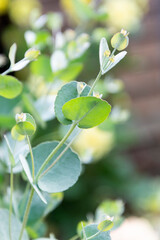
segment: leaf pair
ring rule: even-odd
[[[99,53],[100,67],[102,74],[102,75],[106,73],[116,65],[124,58],[127,53],[126,51],[123,51],[118,54],[114,56],[110,55],[110,52],[108,44],[105,38],[102,38],[100,44]]]
[[[60,122],[66,125],[68,125],[72,123],[72,121],[77,121],[79,127],[82,128],[90,128],[100,124],[102,122],[107,118],[111,110],[111,106],[105,101],[95,97],[91,96],[87,96],[90,90],[90,87],[84,83],[80,83],[82,84],[82,90],[79,95],[78,90],[78,82],[74,81],[67,84],[62,87],[58,93],[55,103],[55,113],[57,117]]]

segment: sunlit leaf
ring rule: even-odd
[[[78,95],[77,86],[78,82],[74,81],[69,83],[68,83],[63,86],[62,87],[59,91],[55,101],[55,114],[59,121],[63,124],[68,125],[72,123],[72,121],[65,118],[65,117],[62,111],[62,108],[65,103],[74,98],[76,98],[80,95]],[[84,88],[82,92],[81,91],[81,96],[87,96],[89,92],[90,88],[89,86],[84,83]]]
[[[15,77],[9,76],[4,76],[0,75],[0,96],[2,96],[6,98],[11,99],[16,97],[20,94],[22,90],[22,86],[21,82],[16,79]]]
[[[66,119],[77,121],[80,128],[90,128],[100,124],[101,123],[107,118],[111,110],[111,106],[105,101],[95,97],[89,96],[87,97],[81,97],[73,99],[64,104],[62,108],[62,111]]]
[[[103,232],[108,231],[112,228],[114,224],[113,221],[109,220],[106,220],[102,221],[102,222],[98,224],[98,229]]]
[[[17,124],[13,127],[16,129],[13,131],[17,131],[20,135],[26,135],[30,136],[34,134],[36,130],[36,124],[34,118],[28,113],[20,113],[22,114],[17,114],[16,117]]]

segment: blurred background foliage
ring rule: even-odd
[[[98,48],[101,37],[108,39],[117,31],[123,28],[128,30],[135,38],[140,32],[142,19],[149,9],[148,0],[63,0],[53,2],[53,9],[58,7],[62,11],[51,11],[44,14],[45,2],[34,0],[0,0],[0,25],[1,33],[0,46],[1,50],[0,57],[1,72],[7,69],[9,62],[7,55],[11,45],[16,41],[18,48],[16,59],[21,59],[28,48],[35,47],[41,51],[40,57],[23,70],[14,74],[24,83],[23,93],[11,101],[0,96],[0,135],[1,139],[0,152],[0,195],[5,197],[9,177],[5,173],[5,152],[3,135],[11,129],[15,122],[14,117],[16,113],[25,112],[31,113],[34,117],[38,126],[36,134],[32,141],[33,146],[42,142],[61,138],[67,130],[66,126],[61,126],[54,114],[54,102],[57,92],[64,83],[74,80],[92,82],[99,71]],[[28,230],[31,236],[41,235],[45,232],[53,232],[61,239],[66,239],[74,234],[77,224],[81,219],[86,220],[87,213],[93,213],[99,204],[106,199],[123,199],[126,208],[125,216],[134,215],[147,218],[155,225],[159,218],[160,208],[160,178],[147,175],[139,172],[137,165],[132,160],[127,150],[135,146],[139,140],[134,122],[134,114],[131,110],[131,99],[125,88],[123,80],[118,77],[120,69],[125,71],[126,68],[134,68],[133,61],[128,53],[128,56],[121,64],[98,83],[96,90],[102,94],[112,106],[112,112],[107,120],[98,127],[83,131],[77,138],[73,144],[73,149],[78,152],[84,165],[80,179],[77,184],[64,193],[64,198],[60,206],[49,215],[44,225],[33,226],[28,222]],[[21,189],[21,194],[24,185],[21,174],[16,174],[16,190]],[[7,198],[3,197],[0,201],[2,207]],[[18,183],[18,179],[22,181],[20,187]]]

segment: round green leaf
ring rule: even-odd
[[[8,240],[10,239],[9,234],[9,211],[6,209],[0,209],[0,239],[4,240]],[[11,220],[12,224],[12,230],[11,237],[12,235],[12,240],[18,240],[19,238],[20,233],[22,225],[18,219],[13,215],[12,216]],[[25,230],[23,234],[22,240],[29,240],[28,236]]]
[[[78,121],[78,126],[81,128],[90,128],[100,124],[101,123],[107,118],[111,110],[111,107],[109,103],[99,98],[98,98],[90,96],[86,97],[81,97],[74,99],[71,100],[64,104],[62,108],[62,111],[64,115],[67,119],[72,120]]]
[[[36,130],[36,124],[34,118],[28,113],[23,113],[16,115],[17,124],[14,126],[14,130],[12,131],[16,131],[18,134],[22,135],[26,135],[30,136],[34,134]]]
[[[108,231],[113,227],[114,223],[110,220],[106,220],[102,221],[98,226],[98,228],[100,231],[104,231],[102,232]]]
[[[63,116],[62,108],[65,103],[74,98],[77,98],[78,96],[77,86],[78,82],[74,81],[71,82],[66,84],[59,90],[59,91],[55,101],[55,114],[58,119],[62,124],[67,125],[71,124],[73,122],[70,120],[66,119],[64,115]],[[85,84],[85,86],[81,94],[81,96],[87,96],[89,92],[90,88],[89,86]]]
[[[16,77],[8,76],[4,76],[0,75],[0,96],[2,96],[6,98],[11,99],[16,97],[21,93],[22,89],[22,83],[15,78]]]
[[[75,184],[80,174],[81,170],[81,166],[80,161],[77,155],[70,149],[68,149],[60,159],[45,175],[38,179],[38,185],[40,189],[49,193],[54,193],[61,192],[68,189],[70,187]],[[38,171],[45,160],[52,151],[58,144],[58,142],[54,141],[52,142],[47,142],[40,144],[34,148],[33,149],[33,153],[35,161],[35,173],[36,175]],[[47,169],[55,160],[64,149],[67,145],[63,145],[61,149],[55,154],[51,161],[46,167],[45,169]],[[31,169],[31,162],[30,155],[28,155],[27,159]]]

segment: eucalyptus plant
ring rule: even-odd
[[[26,229],[27,221],[34,224],[39,218],[43,218],[59,204],[62,200],[63,196],[62,192],[68,189],[76,183],[81,173],[82,168],[79,156],[72,150],[71,145],[78,134],[85,129],[94,127],[102,123],[109,115],[111,111],[111,105],[105,100],[103,100],[101,94],[95,92],[94,90],[97,83],[101,77],[115,66],[120,61],[124,58],[127,52],[122,50],[126,48],[129,40],[127,31],[122,29],[119,33],[115,34],[111,40],[111,44],[113,48],[112,53],[105,38],[101,38],[99,49],[100,70],[91,87],[84,82],[72,81],[62,86],[57,95],[54,106],[55,110],[55,115],[61,124],[70,126],[68,131],[60,141],[43,142],[32,148],[30,138],[36,133],[36,123],[33,117],[28,113],[24,113],[16,114],[15,118],[16,122],[11,131],[11,137],[8,133],[4,137],[6,144],[9,159],[7,172],[10,173],[10,196],[9,211],[6,209],[0,209],[0,217],[1,221],[0,230],[0,235],[3,240],[28,240],[29,238]],[[23,68],[32,61],[36,60],[40,52],[36,49],[29,49],[25,54],[24,58],[15,64],[16,45],[14,43],[9,51],[10,68],[0,75],[0,95],[9,99],[14,98],[20,94],[22,90],[22,83],[17,79],[7,74],[11,72],[17,71]],[[78,230],[78,234],[71,239],[83,239],[87,240],[92,239],[97,240],[110,239],[110,232],[117,220],[112,213],[108,216],[103,212],[103,218],[99,216],[97,220],[86,222],[81,222]],[[13,201],[14,175],[17,172],[22,172],[23,177],[27,183],[23,196],[18,203],[18,207]],[[41,240],[46,239],[56,239],[51,233],[50,238],[41,238]],[[41,208],[37,207],[36,202],[41,202]],[[16,144],[19,146],[16,154],[15,153]],[[117,50],[122,52],[115,55]],[[71,140],[66,143],[69,138]]]

